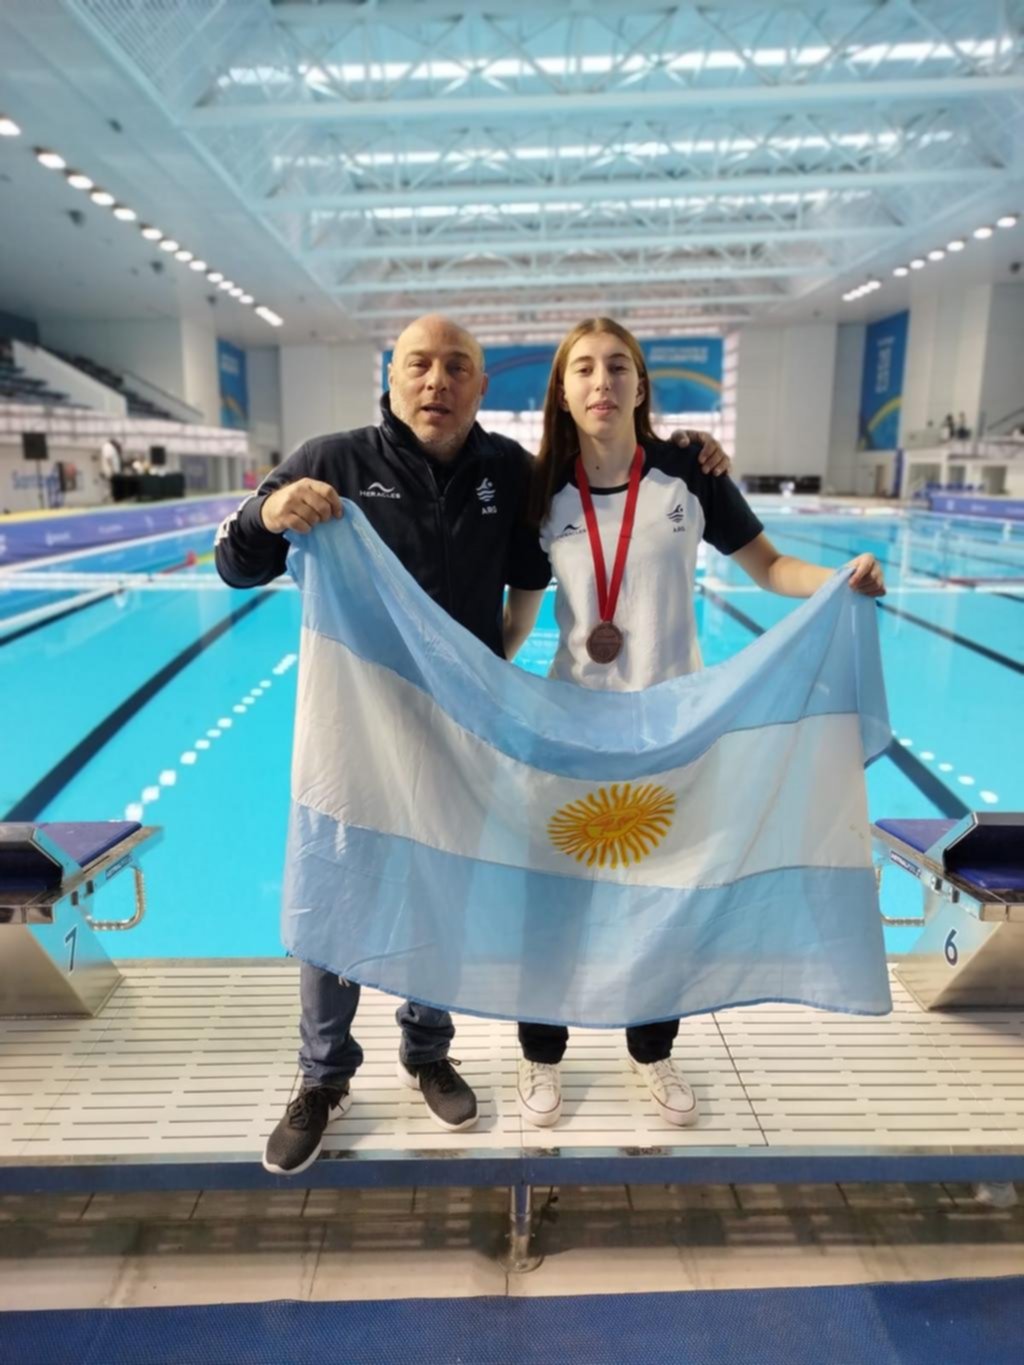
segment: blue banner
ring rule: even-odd
[[[249,423],[246,360],[246,354],[242,349],[222,339],[218,339],[218,365],[221,411],[221,426],[238,429],[247,429]]]
[[[147,505],[143,508],[119,505],[96,512],[68,513],[58,516],[32,516],[0,522],[0,564],[25,561],[40,557],[87,549],[160,533],[217,524],[238,507],[238,495],[223,496]]]
[[[723,339],[714,337],[692,337],[640,341],[651,380],[654,411],[668,413],[717,412],[721,405],[723,358]],[[486,367],[490,382],[481,410],[523,412],[542,409],[549,376],[557,347],[547,346],[486,347]],[[393,352],[386,351],[383,358],[385,374]]]
[[[859,422],[859,447],[863,449],[884,450],[895,449],[898,444],[909,313],[904,311],[870,324],[866,331]]]
[[[981,497],[971,494],[956,494],[933,492],[928,495],[930,509],[934,512],[976,517],[982,516],[1007,520],[1024,521],[1024,499],[1010,499],[1003,497]]]
[[[666,413],[717,412],[721,406],[723,366],[723,343],[721,338],[676,338],[641,342],[651,382],[654,411]]]

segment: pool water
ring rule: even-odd
[[[146,919],[131,934],[105,936],[108,952],[129,957],[245,957],[281,955],[278,927],[300,612],[299,594],[284,581],[269,589],[239,592],[222,585],[213,572],[211,528],[73,557],[0,577],[0,698],[5,719],[0,775],[0,808],[5,819],[58,820],[135,818],[164,827],[161,842],[144,856],[149,904]],[[878,614],[895,745],[868,770],[871,818],[952,815],[970,809],[1024,810],[1024,765],[1020,762],[1024,688],[1024,527],[909,514],[881,517],[783,514],[773,507],[760,513],[779,550],[833,567],[868,549],[883,561],[890,590]],[[710,550],[701,571],[697,610],[702,651],[707,665],[729,658],[798,604],[757,590],[729,560]],[[548,592],[538,626],[517,661],[532,672],[545,672],[554,651],[553,592]],[[916,914],[921,903],[914,879],[894,870],[886,880],[884,906],[891,914]],[[102,915],[128,914],[131,879],[117,879],[103,899]],[[890,951],[905,951],[917,930],[887,930]],[[45,605],[58,611],[48,620],[37,612]]]

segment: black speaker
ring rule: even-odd
[[[23,457],[27,460],[45,461],[49,458],[47,437],[45,433],[33,432],[22,432]]]
[[[165,466],[166,462],[167,452],[165,447],[158,445],[154,445],[149,448],[149,461],[151,466],[156,467]]]

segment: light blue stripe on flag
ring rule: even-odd
[[[288,564],[303,588],[304,617],[282,934],[289,952],[340,975],[436,1006],[504,1017],[597,1026],[625,1025],[762,1000],[801,1002],[838,1010],[881,1013],[891,1008],[867,826],[863,765],[890,743],[873,604],[849,591],[843,573],[727,664],[638,693],[604,693],[533,677],[495,657],[425,595],[347,502],[344,518],[295,543]]]

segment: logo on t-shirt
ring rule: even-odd
[[[567,523],[563,528],[553,539],[558,540],[572,536],[585,534],[585,527],[571,523]]]
[[[475,490],[482,507],[484,515],[497,513],[497,509],[494,503],[496,493],[493,483],[485,476]]]
[[[376,481],[370,484],[368,488],[359,490],[360,497],[371,498],[378,498],[401,499],[401,494],[392,487],[387,487]]]
[[[685,509],[681,503],[677,503],[675,507],[666,514],[667,518],[674,523],[674,531],[685,531]]]

